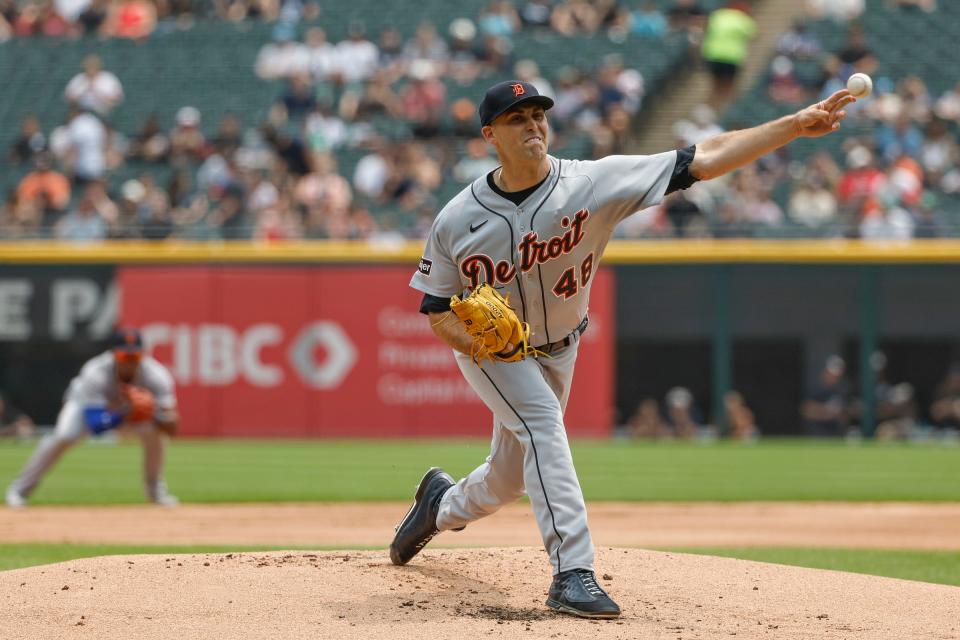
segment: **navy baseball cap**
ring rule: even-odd
[[[141,333],[138,329],[131,327],[120,327],[115,331],[111,337],[109,345],[112,350],[128,353],[140,353],[143,349],[143,342]]]
[[[549,109],[554,105],[554,101],[549,97],[541,95],[533,84],[517,80],[509,80],[492,86],[487,91],[479,107],[479,115],[482,126],[487,126],[500,115],[515,106],[529,102],[541,106],[545,109]]]

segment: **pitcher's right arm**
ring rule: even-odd
[[[436,336],[457,351],[470,356],[474,341],[468,334],[464,325],[452,311],[432,312],[427,313],[433,331]]]

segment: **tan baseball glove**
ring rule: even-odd
[[[520,321],[514,310],[509,304],[509,300],[487,284],[482,284],[462,300],[457,295],[451,298],[451,310],[459,318],[474,341],[471,355],[476,362],[486,359],[513,362],[521,360],[536,350],[528,344],[530,330],[528,324]]]
[[[124,422],[131,423],[138,423],[153,420],[155,408],[155,403],[153,394],[147,389],[133,385],[123,385],[122,394],[126,408],[126,413],[124,417]]]

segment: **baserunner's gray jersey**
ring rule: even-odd
[[[484,175],[451,200],[439,213],[430,232],[419,268],[410,283],[413,288],[438,297],[456,296],[485,282],[510,295],[511,304],[531,328],[531,343],[536,346],[556,341],[570,334],[586,316],[592,277],[616,225],[630,214],[662,201],[677,161],[676,150],[650,156],[609,156],[596,161],[550,159],[550,173],[540,187],[518,206],[491,190]]]
[[[121,384],[117,377],[115,357],[112,351],[107,351],[86,362],[78,374],[71,382],[64,396],[64,400],[78,403],[81,407],[96,406],[116,406],[121,400]],[[155,419],[162,422],[169,420],[176,413],[175,383],[169,371],[155,359],[145,355],[140,362],[131,384],[149,390],[154,396],[155,408]]]

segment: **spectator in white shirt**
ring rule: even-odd
[[[306,32],[305,40],[309,56],[309,70],[314,81],[320,81],[325,80],[337,70],[337,54],[336,47],[328,41],[325,31],[319,27],[312,27]]]
[[[69,171],[75,184],[80,185],[101,179],[105,174],[107,166],[107,149],[109,142],[109,132],[103,122],[94,113],[73,107],[69,115],[67,123],[55,129],[51,134],[50,144],[52,151]]]
[[[54,0],[54,7],[57,13],[67,21],[71,23],[76,22],[80,15],[89,8],[91,4],[91,0]]]
[[[84,71],[71,79],[65,90],[65,96],[68,102],[81,108],[93,110],[102,116],[107,116],[111,110],[123,100],[124,96],[122,86],[116,75],[103,69],[101,60],[99,56],[92,54],[86,57],[83,63]]]
[[[676,122],[673,126],[674,133],[683,146],[695,145],[707,138],[723,133],[724,129],[716,123],[716,114],[712,108],[704,103],[693,108],[690,120],[683,119]]]
[[[366,38],[364,29],[360,24],[355,24],[350,27],[349,38],[337,44],[339,75],[343,83],[347,85],[361,83],[371,76],[377,69],[379,65],[379,51],[376,45]]]
[[[435,26],[430,21],[424,21],[419,25],[413,38],[409,40],[403,48],[403,56],[409,65],[420,60],[425,60],[431,63],[441,72],[450,57],[449,48],[445,41],[438,36]]]
[[[809,13],[816,18],[830,18],[839,22],[847,22],[862,15],[865,9],[865,0],[807,0],[807,8]]]
[[[370,142],[373,152],[363,157],[356,166],[353,177],[353,185],[357,192],[371,199],[377,200],[383,196],[384,188],[390,178],[393,171],[393,164],[389,150],[384,140],[380,138],[375,138]]]
[[[107,161],[108,131],[102,121],[90,112],[83,112],[72,120],[69,127],[71,144],[73,151],[73,171],[75,180],[90,181],[102,178],[106,170]]]
[[[295,26],[280,22],[274,30],[273,37],[274,41],[263,46],[258,53],[255,63],[255,71],[258,77],[265,80],[283,79],[300,74],[311,73],[311,51],[306,45],[295,40]]]
[[[838,212],[838,204],[835,196],[820,176],[808,172],[801,182],[795,184],[789,200],[788,209],[789,218],[795,222],[813,228],[823,227],[834,222]]]

